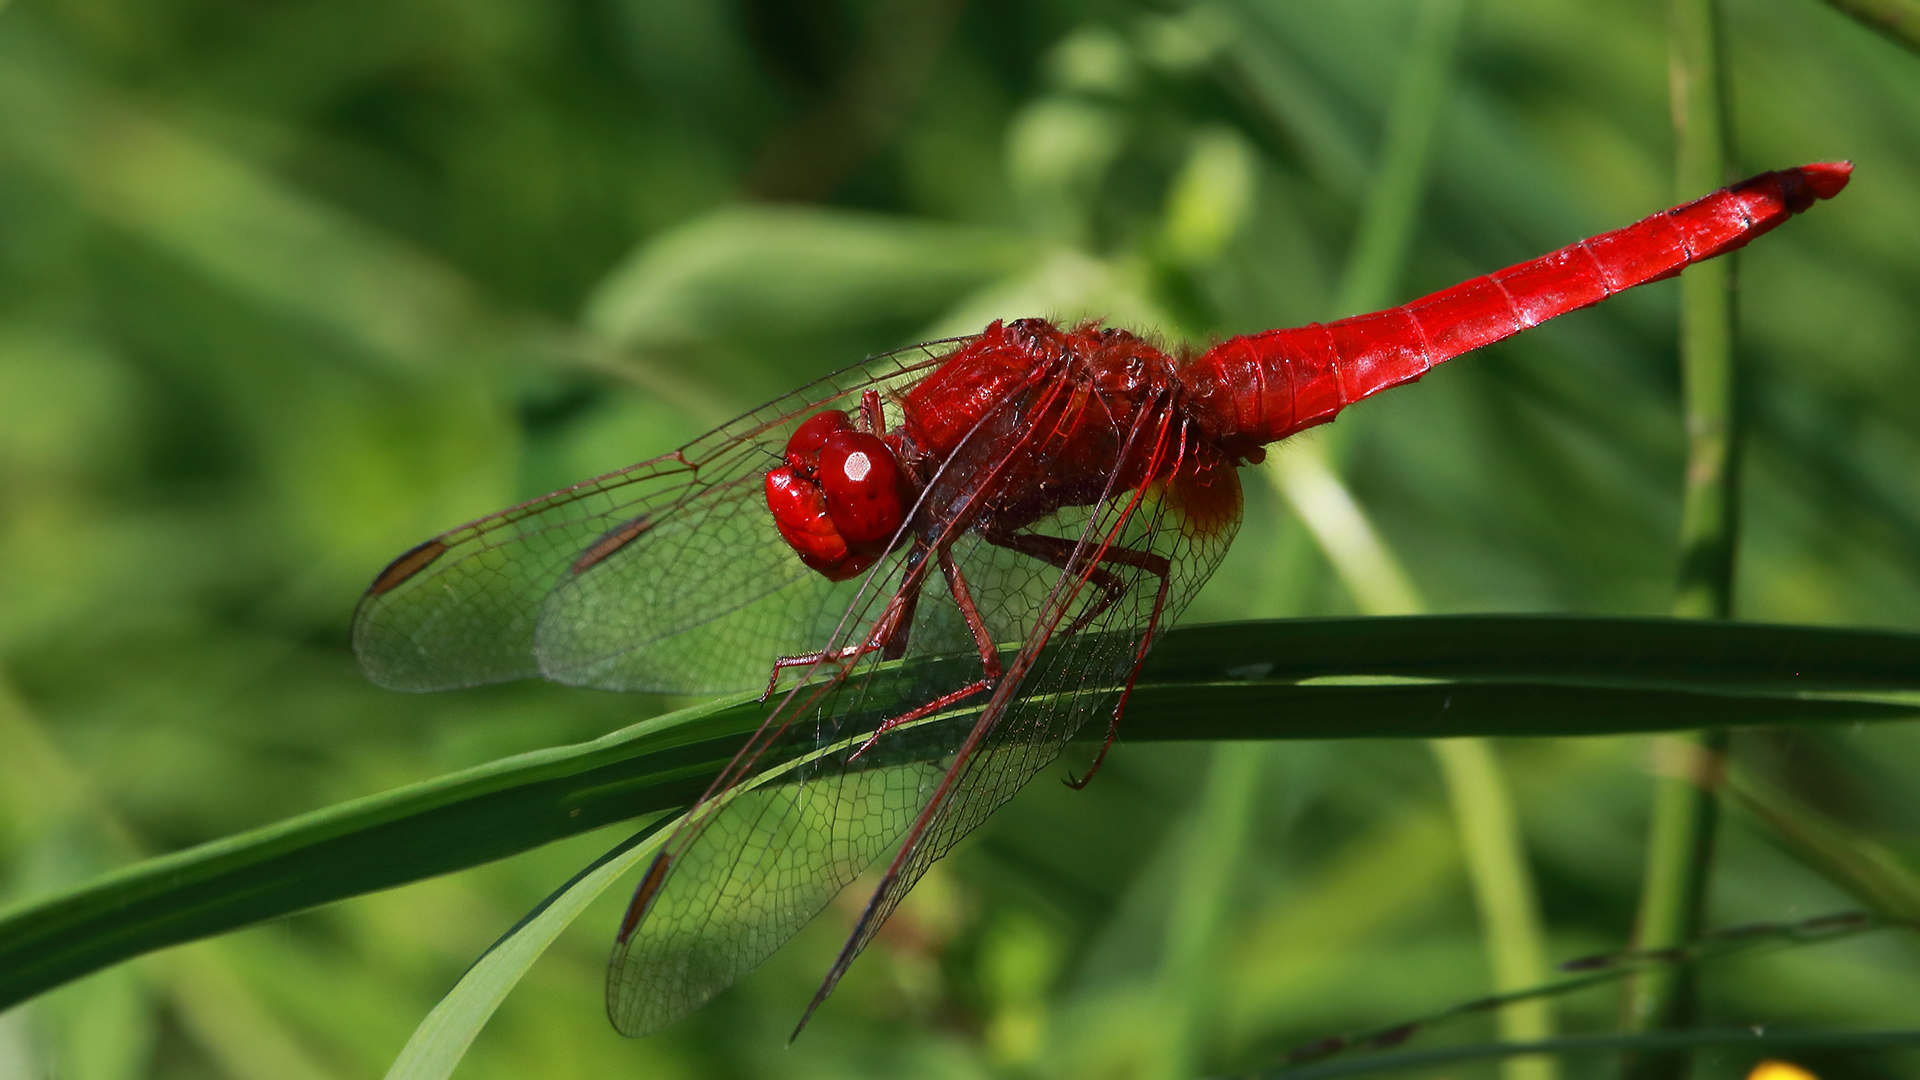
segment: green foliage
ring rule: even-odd
[[[1142,675],[1126,719],[1132,740],[1382,738],[1643,732],[1722,724],[1830,724],[1903,719],[1920,713],[1920,636],[1803,629],[1680,625],[1627,621],[1493,617],[1228,624],[1172,632]],[[767,714],[761,702],[742,696],[648,720],[585,744],[533,752],[340,805],[142,865],[0,921],[0,1008],[108,964],[159,948],[360,894],[476,865],[630,818],[679,809],[700,794]],[[978,709],[961,708],[945,723],[969,724]],[[1245,803],[1255,773],[1235,774]],[[1649,639],[1661,641],[1660,655],[1645,653]]]
[[[607,824],[684,799],[702,762],[624,754],[639,733],[723,721],[725,708],[524,685],[413,698],[364,685],[343,642],[355,597],[386,558],[461,519],[673,447],[728,416],[869,352],[1021,315],[1102,316],[1184,343],[1333,315],[1418,19],[1413,1],[1156,5],[885,0],[211,4],[205,0],[14,0],[0,15],[0,886],[23,920],[0,924],[0,981],[43,946],[14,935],[50,910],[74,916],[52,939],[88,951],[33,989],[163,943],[272,918],[271,924],[112,967],[0,1016],[0,1072],[81,1077],[343,1077],[379,1073],[487,944],[634,827]],[[1082,794],[1043,778],[926,880],[797,1045],[781,1046],[852,916],[839,907],[733,992],[663,1036],[627,1043],[601,1017],[601,969],[625,883],[586,903],[475,1042],[460,1075],[1130,1075],[1178,1059],[1203,1072],[1260,1067],[1290,1046],[1480,996],[1490,985],[1445,798],[1423,749],[1356,736],[1527,735],[1500,744],[1556,959],[1621,947],[1631,930],[1650,780],[1639,740],[1563,735],[1792,721],[1735,736],[1742,807],[1724,826],[1708,923],[1777,920],[1910,895],[1920,747],[1909,724],[1814,724],[1906,712],[1911,639],[1809,635],[1856,665],[1820,686],[1791,649],[1729,667],[1639,624],[1610,641],[1641,645],[1640,668],[1523,622],[1463,674],[1399,622],[1256,623],[1239,638],[1206,622],[1352,613],[1352,602],[1277,494],[1251,483],[1247,527],[1167,649],[1112,761]],[[1920,63],[1828,7],[1792,0],[1727,3],[1732,112],[1742,172],[1846,156],[1860,169],[1848,192],[1756,244],[1738,266],[1748,434],[1737,611],[1759,621],[1920,629],[1919,453]],[[1672,287],[1658,286],[1456,362],[1340,421],[1346,480],[1434,611],[1665,612],[1677,573],[1682,456]],[[1397,295],[1406,298],[1631,220],[1672,201],[1664,6],[1483,0],[1468,10]],[[1705,968],[1704,1025],[1920,1028],[1920,962],[1886,936]],[[1158,739],[1284,737],[1255,768],[1245,836],[1212,904],[1181,897],[1208,751]],[[1822,1077],[1886,1075],[1902,1058],[1800,1045]],[[1616,999],[1593,993],[1560,1002],[1563,1030],[1610,1030]],[[1211,958],[1180,955],[1171,910],[1219,921]],[[1701,1076],[1739,1076],[1758,1050],[1700,1056]],[[1229,648],[1268,671],[1219,680]],[[604,791],[580,780],[617,759],[627,771]],[[1460,728],[1427,727],[1440,699]]]

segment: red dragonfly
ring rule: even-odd
[[[1147,652],[1217,566],[1241,520],[1237,466],[1262,460],[1263,445],[1330,420],[1348,404],[1419,377],[1435,364],[1741,246],[1846,185],[1852,165],[1830,162],[1763,174],[1638,223],[1384,312],[1230,339],[1184,361],[1125,331],[1028,319],[880,356],[787,395],[673,452],[460,526],[405,553],[379,574],[356,611],[352,641],[366,674],[382,686],[419,692],[535,676],[593,688],[687,694],[767,686],[769,715],[660,847],[620,927],[608,974],[608,1015],[629,1036],[653,1032],[697,1007],[775,951],[867,867],[889,858],[875,893],[802,1020],[802,1026],[926,868],[1012,796],[1097,714],[1106,717],[1102,761]]]

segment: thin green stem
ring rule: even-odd
[[[1732,258],[1704,262],[1682,277],[1680,341],[1687,448],[1680,543],[1681,561],[1674,613],[1681,617],[1725,619],[1731,617],[1738,513],[1738,458]],[[1703,924],[1717,818],[1715,787],[1727,746],[1725,731],[1678,738],[1662,745],[1679,767],[1660,770],[1634,944],[1643,949],[1676,945],[1696,937]],[[1727,182],[1733,155],[1718,0],[1672,0],[1670,81],[1676,138],[1678,187],[1689,199]],[[1692,970],[1684,966],[1653,973],[1631,983],[1625,1004],[1625,1025],[1634,1032],[1688,1026],[1694,1019]],[[1628,1055],[1622,1073],[1631,1080],[1676,1080],[1687,1073],[1691,1059],[1683,1049]]]
[[[1475,898],[1496,993],[1503,993],[1538,983],[1548,969],[1544,928],[1522,835],[1513,808],[1509,788],[1492,742],[1484,738],[1433,740],[1429,745],[1441,767]],[[1516,1001],[1499,1011],[1498,1030],[1509,1041],[1528,1041],[1551,1037],[1556,1030],[1552,1004],[1544,999]],[[1507,1080],[1550,1080],[1557,1075],[1557,1064],[1547,1057],[1511,1059],[1501,1068]]]
[[[1838,941],[1893,928],[1916,929],[1909,920],[1884,920],[1863,912],[1834,912],[1790,923],[1746,924],[1708,933],[1682,947],[1645,953],[1631,952],[1586,957],[1563,964],[1559,971],[1577,974],[1535,986],[1458,1003],[1412,1019],[1357,1032],[1327,1037],[1300,1047],[1287,1056],[1295,1068],[1346,1053],[1352,1061],[1378,1057],[1381,1050],[1400,1046],[1450,1021],[1509,1007],[1521,1002],[1568,995],[1647,971],[1687,964],[1701,964]]]
[[[1665,758],[1683,765],[1658,779],[1635,942],[1638,950],[1677,946],[1696,937],[1702,928],[1714,837],[1718,815],[1712,778],[1725,747],[1725,731],[1670,737],[1657,744]],[[1632,1032],[1688,1027],[1695,1019],[1693,968],[1684,965],[1649,972],[1630,983],[1625,1004],[1625,1027]],[[1678,1051],[1627,1057],[1623,1074],[1631,1080],[1665,1080],[1686,1075],[1688,1058]]]
[[[1448,794],[1479,916],[1494,988],[1501,995],[1540,983],[1547,968],[1544,928],[1509,790],[1492,743],[1479,737],[1429,741]],[[1361,611],[1374,616],[1416,614],[1425,606],[1407,574],[1313,444],[1273,458],[1268,474],[1312,533]],[[1540,999],[1520,999],[1499,1009],[1500,1033],[1509,1040],[1526,1041],[1550,1037],[1555,1030],[1551,1003]],[[1504,1061],[1502,1071],[1507,1080],[1553,1080],[1558,1064],[1543,1056]]]
[[[1162,1068],[1147,1074],[1182,1080],[1197,1075],[1211,1026],[1209,1018],[1218,1015],[1214,990],[1228,903],[1236,869],[1241,865],[1263,766],[1270,754],[1263,744],[1219,743],[1211,751],[1211,761],[1199,804],[1187,826],[1178,884],[1168,911],[1167,935],[1160,974],[1162,999],[1179,1010],[1173,1015]]]
[[[1732,613],[1732,586],[1738,510],[1733,284],[1736,255],[1694,265],[1680,280],[1680,348],[1688,452],[1683,501],[1679,589],[1672,613],[1680,617],[1729,618]],[[1677,186],[1683,198],[1694,198],[1730,181],[1733,158],[1717,0],[1673,0],[1672,106],[1677,138]]]
[[[1426,0],[1421,7],[1411,52],[1402,73],[1350,259],[1336,301],[1336,315],[1350,315],[1390,304],[1408,258],[1433,156],[1442,107],[1468,9],[1467,0]],[[1479,738],[1429,742],[1449,797],[1479,915],[1494,987],[1503,993],[1539,982],[1545,969],[1544,932],[1522,839],[1493,745]],[[1311,530],[1361,610],[1370,615],[1414,614],[1425,609],[1416,589],[1329,464],[1323,443],[1309,443],[1275,456],[1268,474]],[[1523,1001],[1500,1011],[1499,1027],[1507,1039],[1529,1040],[1552,1036],[1555,1027],[1549,1002]],[[1558,1065],[1548,1058],[1524,1058],[1503,1063],[1505,1080],[1554,1080]]]
[[[1360,313],[1389,305],[1405,266],[1437,136],[1440,116],[1468,6],[1467,0],[1424,0],[1420,9],[1413,42],[1396,90],[1353,249],[1335,305],[1337,317]]]

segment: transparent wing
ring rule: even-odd
[[[849,661],[822,660],[806,680],[785,695],[762,726],[663,847],[630,910],[608,970],[608,1010],[615,1027],[627,1035],[647,1035],[696,1008],[774,952],[826,905],[843,886],[884,854],[924,804],[941,768],[934,762],[950,753],[953,726],[930,723],[891,733],[869,753],[855,757],[867,730],[977,678],[982,661],[964,654],[886,662],[871,653]],[[932,587],[905,557],[895,557],[872,570],[844,621],[854,629],[871,625],[885,606]],[[830,651],[859,639],[844,630],[824,640]]]
[[[926,531],[933,549],[950,543],[956,567],[996,640],[1022,643],[1000,651],[1008,670],[994,689],[882,735],[867,748],[865,731],[974,684],[986,670],[957,602],[926,551],[874,569],[832,643],[855,641],[848,630],[873,625],[886,605],[912,605],[911,643],[904,662],[884,663],[871,654],[852,662],[819,665],[812,681],[794,690],[681,826],[643,881],[609,966],[608,1009],[616,1028],[629,1035],[649,1034],[698,1006],[778,949],[859,873],[894,849],[894,868],[823,994],[924,869],[1043,768],[1090,715],[1109,715],[1152,633],[1167,625],[1216,564],[1239,520],[1239,489],[1231,468],[1204,469],[1196,457],[1170,480],[1103,497],[1093,506],[1059,510],[1027,528],[1015,546],[970,524],[965,510],[994,502],[993,478],[1014,432],[1043,431],[1046,393],[992,416],[931,484],[921,511],[944,520]],[[1208,516],[1193,514],[1191,492],[1203,471],[1212,487]],[[1028,475],[1044,475],[1047,450],[1029,446]],[[1174,444],[1164,414],[1142,436]]]
[[[950,755],[921,812],[905,832],[889,866],[806,1014],[818,1007],[928,867],[1008,801],[1090,721],[1115,723],[1148,647],[1170,625],[1218,565],[1238,528],[1243,502],[1235,468],[1210,452],[1189,457],[1167,478],[1131,492],[1114,493],[1084,515],[1085,524],[1052,589],[1033,612],[1029,631],[1008,673],[956,752]],[[1041,531],[1063,536],[1077,515],[1063,512]]]
[[[876,357],[767,404],[662,457],[553,493],[451,530],[401,556],[378,576],[356,610],[352,632],[354,650],[369,679],[395,690],[437,690],[543,675],[557,681],[602,688],[677,693],[717,692],[751,687],[766,677],[772,658],[816,647],[847,610],[852,587],[837,587],[805,569],[779,537],[764,503],[761,478],[778,463],[793,427],[823,408],[853,408],[867,388],[896,395],[939,360],[954,342],[935,342]]]

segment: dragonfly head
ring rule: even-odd
[[[808,567],[837,582],[862,573],[887,551],[911,504],[911,491],[894,450],[880,436],[855,429],[843,411],[832,410],[819,413],[801,424],[790,438],[782,466],[768,473],[765,482],[769,508],[780,533]]]

